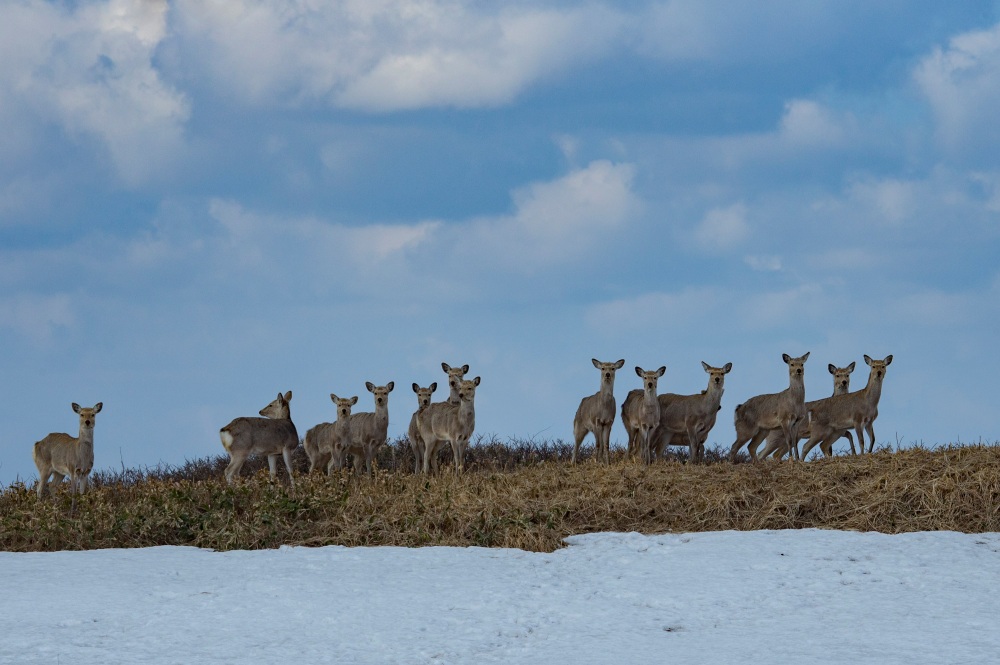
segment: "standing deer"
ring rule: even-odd
[[[727,363],[722,367],[713,367],[702,361],[703,369],[709,376],[707,389],[698,394],[690,395],[682,395],[666,393],[659,396],[660,408],[660,425],[654,438],[652,449],[655,456],[661,456],[666,446],[689,446],[689,460],[693,462],[704,459],[704,445],[710,431],[714,427],[724,391],[725,375],[731,371],[733,363]]]
[[[804,397],[804,364],[809,356],[809,352],[798,358],[790,357],[787,353],[782,355],[783,360],[789,367],[789,387],[780,393],[759,395],[736,407],[734,421],[736,432],[736,439],[731,448],[730,460],[735,461],[739,449],[749,441],[748,451],[753,462],[759,461],[755,451],[771,429],[781,428],[783,442],[792,450],[794,458],[798,458],[797,436],[799,427],[806,417]]]
[[[601,372],[600,390],[593,395],[583,398],[576,413],[573,424],[575,443],[571,461],[576,464],[581,444],[588,432],[593,432],[595,437],[595,457],[599,460],[603,457],[604,462],[610,465],[610,435],[615,416],[616,407],[613,391],[615,372],[624,365],[624,358],[612,364],[592,359],[593,366]]]
[[[310,461],[309,473],[316,469],[325,470],[329,476],[334,469],[340,470],[342,463],[342,458],[344,443],[350,436],[350,420],[352,408],[358,401],[358,397],[340,398],[331,392],[330,397],[336,408],[337,419],[332,423],[321,423],[307,431],[303,442],[305,451]]]
[[[267,455],[271,480],[276,478],[278,456],[283,457],[290,482],[294,487],[291,457],[291,453],[299,444],[297,431],[291,419],[289,403],[292,398],[292,390],[284,394],[278,393],[277,398],[259,411],[261,418],[253,417],[238,417],[220,430],[220,440],[231,460],[224,473],[227,482],[231,485],[250,454]]]
[[[85,493],[88,483],[88,478],[94,463],[93,433],[97,415],[102,409],[104,403],[98,402],[93,408],[82,408],[76,403],[72,403],[72,410],[79,415],[79,433],[76,438],[66,433],[51,433],[33,445],[32,456],[39,473],[39,480],[37,490],[37,497],[42,498],[51,476],[54,483],[61,483],[65,476],[69,476],[71,491],[75,498],[76,492]]]
[[[853,362],[846,367],[840,368],[828,363],[828,371],[833,375],[834,385],[833,396],[845,394],[849,391],[850,375],[855,370],[855,363]],[[766,458],[772,454],[779,459],[790,451],[782,446],[782,433],[780,429],[774,429],[767,435],[765,449],[760,453],[760,458]],[[808,416],[806,422],[800,426],[798,436],[799,440],[810,439],[811,432]],[[805,404],[807,413],[826,400],[816,400]],[[855,454],[854,437],[847,431],[842,434],[849,439],[852,454]],[[830,450],[832,454],[832,441]]]
[[[361,460],[368,475],[372,475],[372,464],[377,448],[386,442],[389,421],[388,410],[388,396],[394,387],[394,382],[390,381],[386,386],[376,386],[371,382],[366,382],[366,389],[373,394],[375,403],[375,412],[364,412],[351,415],[350,420],[350,436],[348,441],[345,445],[344,452],[348,452],[352,455],[356,471],[361,472]]]
[[[431,404],[432,394],[436,391],[437,383],[435,382],[426,388],[421,388],[414,382],[412,385],[413,392],[417,395],[418,403],[417,411],[412,415],[408,430],[408,436],[415,460],[415,468],[414,473],[419,474],[423,467],[423,460],[425,452],[425,444],[420,434],[417,419],[418,415],[423,411]],[[436,467],[436,457],[433,461]]]
[[[459,403],[441,402],[431,404],[416,414],[418,430],[424,443],[423,469],[425,474],[430,473],[430,463],[436,456],[438,447],[446,442],[450,443],[453,452],[456,475],[463,473],[465,452],[475,428],[475,392],[481,380],[478,376],[471,380],[450,380],[452,390],[458,393]]]
[[[448,364],[442,361],[441,365],[443,370],[448,376],[450,391],[448,402],[458,405],[460,401],[457,386],[459,386],[464,377],[470,371],[470,366],[466,364],[459,367],[452,367]]]
[[[643,463],[649,464],[653,461],[651,450],[652,438],[660,423],[660,403],[657,397],[657,381],[665,372],[665,365],[654,371],[645,371],[636,365],[635,372],[643,381],[643,389],[630,391],[622,405],[621,417],[629,438],[629,451],[639,450]]]
[[[868,382],[864,389],[823,400],[812,408],[810,415],[811,435],[802,452],[803,457],[818,443],[826,456],[832,454],[832,443],[850,429],[854,427],[861,453],[865,452],[863,432],[867,432],[869,441],[868,454],[874,450],[874,440],[873,422],[878,416],[878,404],[887,367],[892,361],[893,357],[890,353],[884,360],[874,360],[865,354],[864,361],[871,367]]]

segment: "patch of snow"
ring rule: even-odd
[[[1000,579],[1000,534],[918,533],[899,535],[812,530],[727,532],[651,536],[607,533],[570,537],[566,548],[549,554],[486,548],[291,548],[220,553],[184,547],[21,554],[0,552],[0,576],[5,595],[0,620],[0,662],[7,663],[333,663],[763,663],[981,663],[1000,655],[997,590]]]

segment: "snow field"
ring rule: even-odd
[[[549,554],[485,548],[288,548],[220,553],[183,547],[44,553],[0,553],[4,598],[0,622],[0,663],[453,663],[907,663],[983,663],[1000,657],[1000,534],[928,532],[899,535],[813,530],[724,532],[673,535],[597,534],[571,537],[566,548]]]

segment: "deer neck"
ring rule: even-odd
[[[645,405],[659,404],[657,397],[656,391],[656,387],[654,386],[652,387],[644,387],[644,392],[643,397]]]
[[[614,376],[609,380],[602,380],[599,392],[599,395],[604,398],[609,398],[613,399]]]
[[[804,397],[805,393],[804,388],[804,373],[799,375],[791,374],[790,377],[790,384],[788,390],[790,397],[797,402],[804,402]]]
[[[874,371],[870,373],[868,381],[864,390],[865,394],[865,402],[872,406],[877,405],[879,401],[882,386],[882,382],[884,378],[884,371],[882,377],[877,379]]]
[[[93,427],[85,427],[81,426],[77,440],[77,446],[82,449],[86,449],[93,450],[94,435],[94,431]]]
[[[703,398],[710,406],[717,407],[720,405],[722,396],[724,392],[724,387],[710,380],[709,384]]]

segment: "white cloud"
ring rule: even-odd
[[[44,341],[51,337],[56,328],[73,326],[76,319],[73,308],[73,300],[67,294],[44,295],[22,294],[0,299],[0,328],[9,328],[30,339]]]
[[[1000,139],[1000,129],[996,120],[1000,115],[1000,23],[987,30],[968,32],[952,38],[946,48],[937,48],[914,69],[914,79],[930,104],[937,120],[938,137],[944,147],[954,153],[964,150],[978,151],[984,147],[995,150]]]
[[[814,100],[797,99],[786,102],[785,111],[780,123],[779,136],[782,141],[797,147],[814,147],[832,146],[842,143],[847,133],[847,126],[851,123],[848,116],[839,117],[833,112]]]
[[[554,181],[533,184],[513,192],[514,211],[511,215],[476,220],[468,229],[460,225],[454,229],[459,256],[480,256],[479,261],[497,261],[519,270],[532,271],[539,268],[575,261],[608,240],[612,233],[622,228],[642,206],[632,187],[634,168],[631,164],[617,164],[599,159]]]
[[[907,220],[916,212],[918,203],[917,197],[919,189],[915,183],[903,180],[888,178],[890,179],[868,180],[853,183],[849,189],[849,196],[867,209],[873,212],[876,218],[891,224],[898,224]]]
[[[97,139],[110,155],[120,178],[131,185],[142,182],[163,163],[171,161],[183,142],[183,127],[189,112],[185,97],[162,81],[152,62],[155,50],[166,35],[167,0],[112,0],[84,5],[72,11],[55,9],[52,5],[8,3],[0,8],[0,100],[21,109],[23,119],[28,112],[55,122],[71,135]],[[0,128],[1,133],[26,131],[21,124]]]
[[[749,255],[744,258],[744,262],[753,270],[761,272],[777,272],[782,270],[782,262],[781,257],[770,255]]]
[[[282,0],[228,0],[224,2],[181,0],[177,3],[179,29],[201,42],[207,51],[204,57],[218,83],[250,102],[289,104],[324,102],[340,107],[384,111],[442,106],[465,107],[497,106],[509,102],[526,87],[551,74],[603,55],[621,30],[623,19],[614,11],[595,4],[573,9],[533,9],[522,6],[478,5],[456,0],[382,0],[378,2],[341,1],[318,9],[307,3],[293,3]]]
[[[728,251],[740,245],[749,235],[750,227],[746,220],[747,208],[743,203],[738,203],[722,208],[714,208],[708,211],[695,228],[693,236],[697,245],[706,251],[715,253]]]
[[[623,330],[656,330],[675,329],[686,330],[697,329],[700,323],[710,319],[720,310],[726,308],[729,298],[715,289],[704,287],[686,289],[676,293],[660,292],[644,293],[636,296],[597,303],[588,307],[585,314],[585,320],[590,328],[606,334],[618,335]]]
[[[337,265],[346,262],[350,268],[366,267],[374,269],[406,252],[430,240],[441,224],[435,221],[424,221],[413,224],[375,224],[355,227],[331,223],[312,217],[285,219],[270,217],[246,211],[240,204],[231,201],[215,200],[210,203],[210,214],[228,231],[225,241],[246,264],[262,263],[274,249],[285,248],[302,254],[302,261],[316,266]]]

